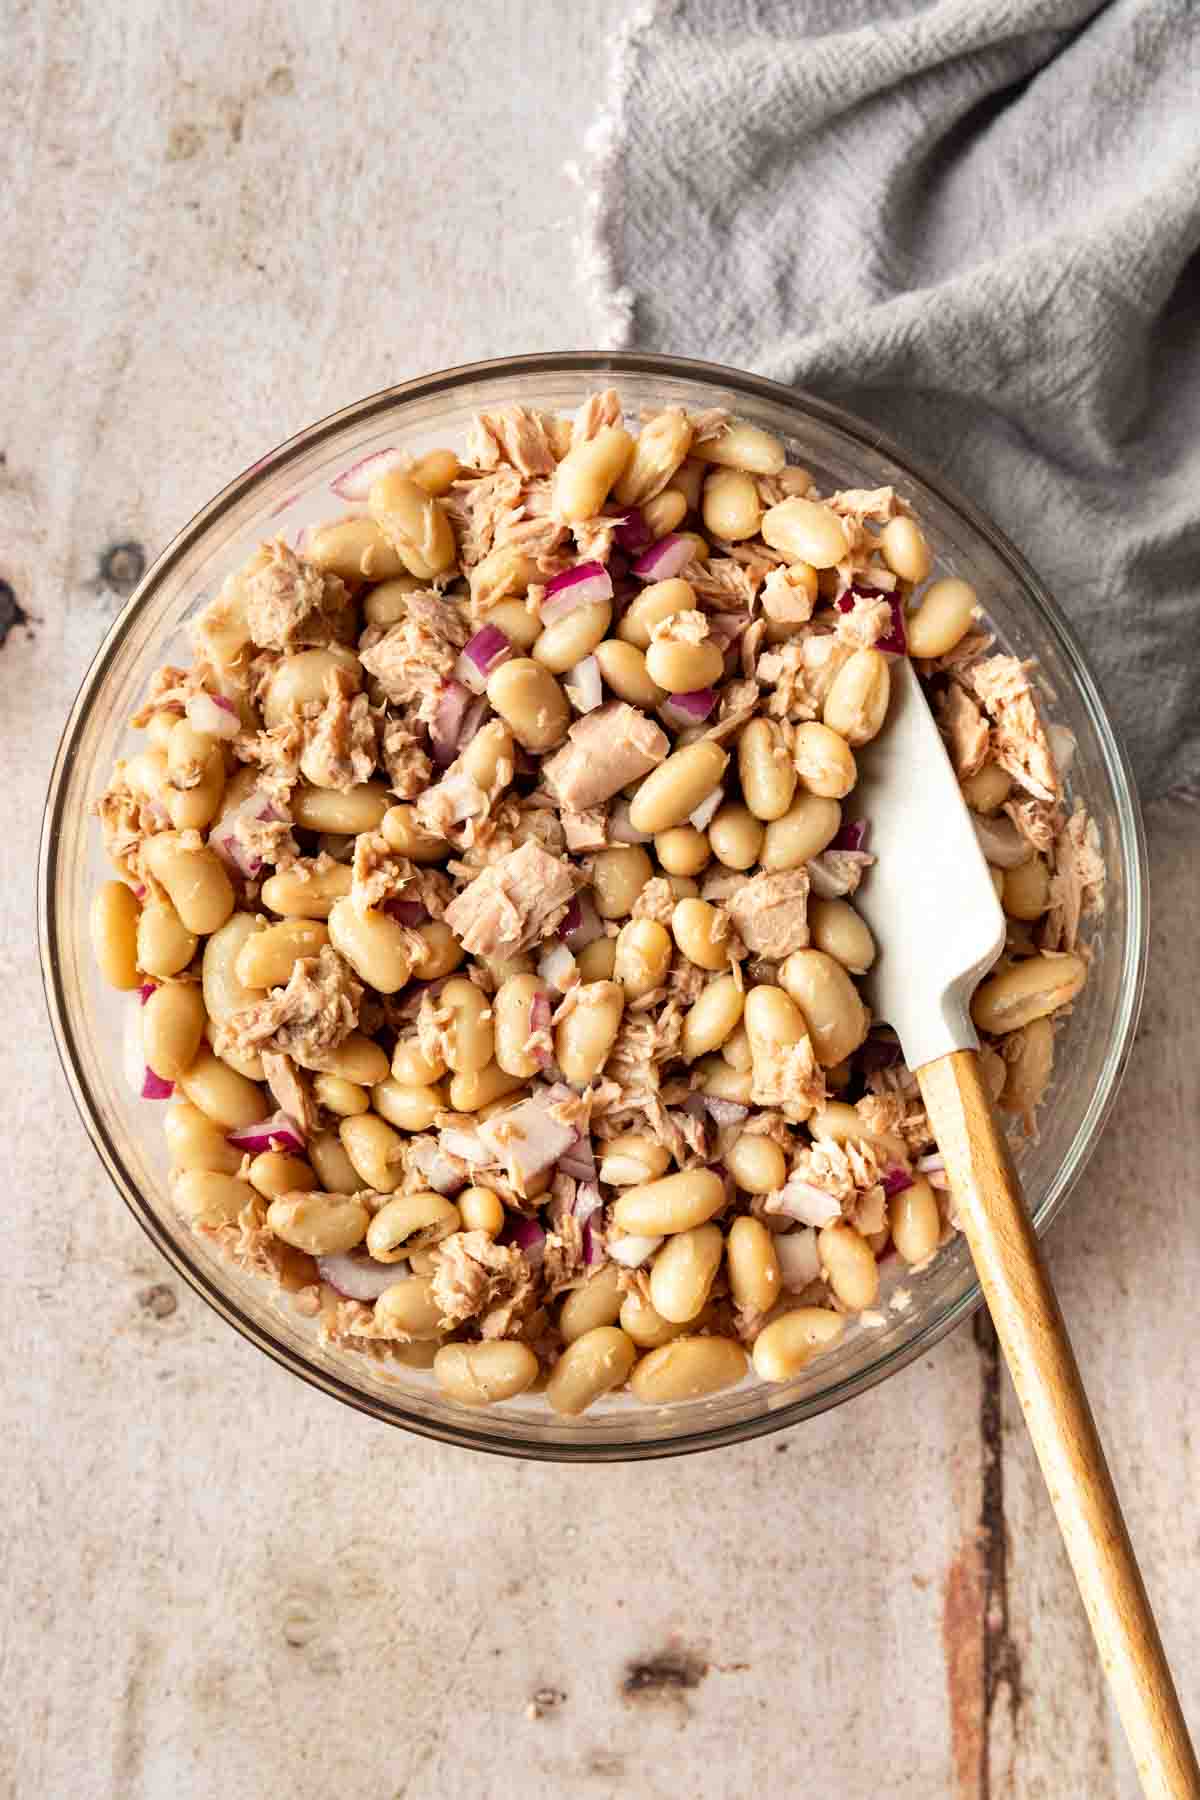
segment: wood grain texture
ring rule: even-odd
[[[713,1800],[818,1789],[842,1800],[1134,1800],[1137,1787],[1030,1445],[995,1350],[967,1328],[852,1405],[779,1437],[679,1463],[597,1470],[501,1464],[391,1433],[301,1386],[226,1329],[157,1257],[100,1173],[58,1074],[35,971],[32,878],[41,808],[60,723],[136,567],[262,449],[348,399],[422,370],[512,349],[585,347],[594,335],[573,283],[581,196],[566,174],[602,87],[602,38],[615,12],[547,0],[228,6],[130,0],[122,9],[12,0],[0,38],[10,113],[0,144],[0,288],[11,353],[0,362],[0,571],[30,623],[0,624],[0,743],[6,798],[0,904],[5,1128],[1,1131],[0,1512],[0,1797],[13,1800],[223,1800],[350,1791],[370,1799]],[[1200,1059],[1194,1057],[1200,815],[1172,807],[1153,820],[1155,939],[1144,1024],[1110,1127],[1046,1246],[1186,1703],[1200,1706],[1195,1299],[1199,1286]],[[527,1718],[538,1689],[562,1696]]]
[[[1145,1794],[1153,1800],[1199,1800],[1200,1771],[1060,1308],[1029,1218],[1003,1131],[989,1097],[975,1051],[958,1051],[926,1064],[915,1071],[987,1303],[1077,1579],[1102,1664],[1114,1693]]]

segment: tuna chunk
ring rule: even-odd
[[[352,624],[349,592],[338,576],[327,574],[297,556],[281,538],[264,547],[264,561],[244,580],[245,614],[252,640],[259,648],[287,652],[310,647],[321,647],[343,637]]]
[[[982,711],[975,701],[959,684],[952,682],[943,697],[938,709],[939,724],[956,774],[960,780],[966,779],[978,772],[987,759],[989,746],[989,728]]]
[[[281,1052],[305,1068],[320,1070],[327,1066],[329,1056],[356,1027],[363,990],[349,966],[335,949],[326,944],[315,958],[302,958],[295,963],[287,986],[262,1001],[233,1014],[222,1028],[231,1046],[241,1051],[267,1050]]]
[[[607,816],[606,808],[589,808],[581,812],[563,811],[561,818],[567,850],[578,853],[598,851],[608,845]]]
[[[541,766],[544,784],[564,808],[574,812],[585,811],[604,803],[627,784],[648,773],[666,758],[670,744],[664,732],[638,709],[623,702],[609,702],[577,721],[570,729],[567,743]]]
[[[816,1061],[810,1037],[806,1034],[796,1043],[787,1045],[754,1045],[751,1097],[755,1105],[779,1108],[790,1121],[803,1122],[826,1101],[826,1089],[823,1073]]]
[[[476,956],[510,955],[538,944],[559,926],[581,878],[576,871],[529,840],[486,867],[446,909],[445,920],[467,951]]]
[[[807,917],[808,875],[803,868],[770,874],[763,873],[744,883],[724,904],[748,950],[778,962],[794,950],[806,947],[810,941]]]
[[[412,800],[421,794],[431,779],[432,765],[418,737],[405,720],[389,719],[382,730],[381,759],[392,791],[402,800]]]
[[[1025,666],[1015,657],[999,655],[988,657],[964,670],[963,676],[994,725],[992,744],[996,760],[1035,798],[1054,803],[1060,797],[1061,785],[1054,758],[1032,694]]]
[[[362,667],[376,678],[386,699],[395,705],[414,705],[417,718],[424,723],[432,722],[443,678],[448,680],[467,637],[466,624],[454,603],[433,593],[413,592],[406,597],[406,616],[360,653]]]
[[[306,1137],[316,1132],[319,1127],[319,1116],[308,1076],[297,1068],[291,1057],[277,1051],[264,1051],[262,1055],[263,1069],[271,1092],[279,1107],[300,1125]]]
[[[369,780],[375,769],[377,753],[376,725],[365,693],[348,697],[340,690],[330,696],[315,717],[305,721],[305,741],[299,760],[300,772],[316,787],[346,791]]]
[[[505,1336],[522,1316],[534,1296],[535,1282],[521,1249],[498,1244],[481,1231],[453,1233],[436,1246],[432,1293],[440,1308],[444,1327],[448,1328],[469,1318],[479,1318],[481,1334],[486,1337]]]

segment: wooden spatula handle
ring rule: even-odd
[[[936,1060],[917,1070],[924,1100],[954,1194],[956,1206],[1041,1467],[1100,1654],[1147,1795],[1193,1800],[1200,1796],[1200,1771],[1059,1306],[1021,1196],[1019,1183],[974,1052],[962,1050]]]

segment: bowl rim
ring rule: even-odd
[[[1144,992],[1148,939],[1149,882],[1143,819],[1128,754],[1070,623],[1016,545],[953,484],[868,421],[807,391],[753,373],[689,358],[639,351],[530,353],[454,366],[384,388],[303,428],[237,475],[184,525],[144,574],[95,652],[67,716],[53,762],[39,843],[37,874],[38,949],[43,987],[59,1061],[85,1131],[128,1209],[183,1281],[244,1337],[306,1383],[380,1421],[438,1441],[501,1456],[572,1463],[595,1463],[672,1457],[749,1441],[837,1407],[912,1363],[975,1312],[983,1296],[977,1279],[903,1343],[820,1392],[733,1422],[687,1429],[672,1437],[591,1442],[491,1435],[470,1425],[408,1412],[402,1402],[369,1394],[294,1350],[245,1313],[200,1266],[183,1254],[126,1170],[116,1145],[94,1107],[81,1068],[57,954],[57,894],[59,829],[77,737],[135,620],[173,568],[220,516],[265,478],[352,424],[362,425],[404,401],[427,400],[480,380],[545,375],[676,377],[784,407],[829,426],[925,485],[973,529],[1008,568],[1056,641],[1094,724],[1114,798],[1128,913],[1125,968],[1105,1061],[1070,1150],[1034,1222],[1039,1235],[1046,1230],[1083,1173],[1117,1097],[1133,1044]]]

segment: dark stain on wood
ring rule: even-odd
[[[1002,1363],[1000,1348],[990,1317],[982,1307],[975,1315],[974,1332],[981,1359],[980,1431],[982,1454],[982,1488],[979,1537],[984,1579],[982,1630],[983,1654],[984,1759],[980,1788],[981,1800],[989,1800],[988,1745],[994,1713],[1001,1704],[1008,1707],[1014,1738],[1019,1727],[1023,1688],[1019,1648],[1010,1634],[1008,1575],[1009,1539],[1004,1507],[1004,1472],[1001,1399]]]
[[[11,585],[7,580],[0,579],[0,647],[6,642],[10,632],[16,627],[30,625],[29,617],[19,602]]]
[[[137,1297],[139,1305],[157,1319],[165,1319],[177,1311],[177,1298],[170,1286],[165,1283],[156,1283],[141,1290]]]
[[[947,1684],[956,1800],[992,1800],[991,1740],[998,1707],[1007,1707],[1012,1737],[1017,1737],[1023,1689],[1019,1651],[1010,1633],[1008,1578],[1009,1539],[1005,1515],[1001,1353],[989,1315],[981,1310],[974,1318],[974,1336],[980,1359],[979,1427],[981,1466],[979,1515],[951,1563],[943,1585],[942,1635]]]
[[[100,554],[98,572],[98,585],[108,588],[123,596],[131,593],[143,576],[146,566],[146,552],[139,542],[129,540],[112,543]]]
[[[627,1666],[621,1689],[624,1698],[635,1701],[653,1703],[665,1700],[674,1701],[700,1686],[710,1669],[709,1660],[690,1652],[670,1650],[645,1660],[634,1661]]]

